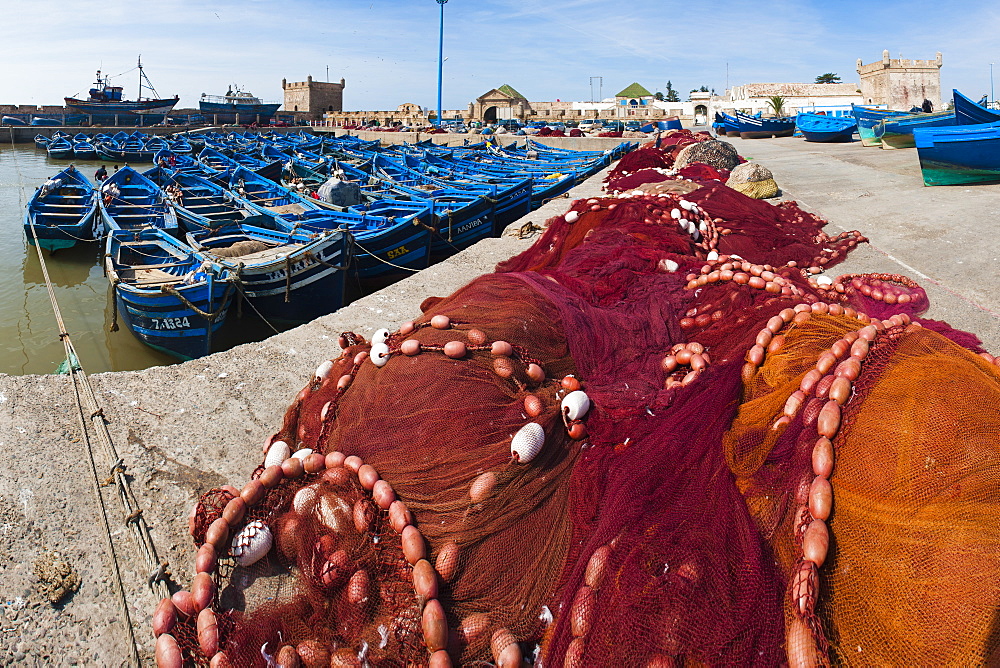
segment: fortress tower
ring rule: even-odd
[[[942,110],[940,78],[940,69],[942,65],[942,55],[939,51],[934,60],[890,59],[889,50],[883,50],[882,60],[868,64],[863,64],[861,59],[857,59],[857,71],[860,77],[860,89],[864,104],[886,104],[890,109],[907,110],[914,106],[921,106],[926,98],[933,103],[935,111]]]

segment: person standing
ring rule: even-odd
[[[95,173],[95,178],[97,182],[103,182],[108,177],[108,173],[106,167],[102,164],[99,168]]]

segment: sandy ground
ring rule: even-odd
[[[485,241],[463,253],[314,322],[261,342],[174,366],[95,375],[91,379],[162,558],[168,560],[176,581],[187,587],[193,574],[193,544],[187,532],[187,512],[202,492],[228,482],[241,487],[260,460],[260,444],[279,427],[284,410],[321,361],[338,355],[337,334],[348,329],[370,336],[379,327],[393,328],[419,314],[419,303],[430,295],[447,295],[532,242],[508,237]],[[0,474],[0,665],[120,665],[128,662],[127,640],[118,606],[86,452],[82,441],[70,381],[63,376],[0,376],[0,446],[4,452]],[[733,141],[741,153],[771,167],[785,194],[831,221],[831,230],[860,229],[878,247],[860,247],[839,270],[907,273],[929,290],[934,305],[932,315],[979,334],[993,353],[1000,352],[1000,294],[989,266],[995,266],[1000,186],[931,189],[921,186],[914,152],[862,149],[860,143],[840,146],[808,144],[799,139]],[[120,504],[109,486],[104,492],[132,620],[145,662],[151,662],[153,640],[149,625],[157,598],[146,584],[148,574],[124,525]],[[58,606],[50,605],[36,588],[33,568],[37,558],[57,550],[79,575],[80,589]],[[525,218],[537,224],[568,209],[569,201],[560,198]],[[602,174],[573,190],[572,198],[599,195]],[[104,478],[112,463],[98,449],[96,465]]]

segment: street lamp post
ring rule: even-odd
[[[436,125],[440,128],[442,117],[442,92],[443,70],[443,34],[444,6],[449,0],[436,0],[440,7],[439,54],[438,80],[437,97],[437,108]]]

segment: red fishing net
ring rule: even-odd
[[[691,193],[579,200],[531,248],[447,297],[426,299],[422,317],[370,342],[345,332],[342,352],[321,367],[289,408],[269,447],[268,462],[243,489],[212,490],[191,516],[200,573],[191,589],[162,604],[154,620],[160,664],[379,666],[428,665],[666,666],[685,665],[913,665],[982,663],[998,648],[992,621],[998,600],[996,504],[1000,371],[973,336],[918,317],[929,305],[919,285],[891,274],[817,278],[864,238],[857,233],[826,237],[821,220],[790,203],[775,206],[745,197],[714,181]]]

